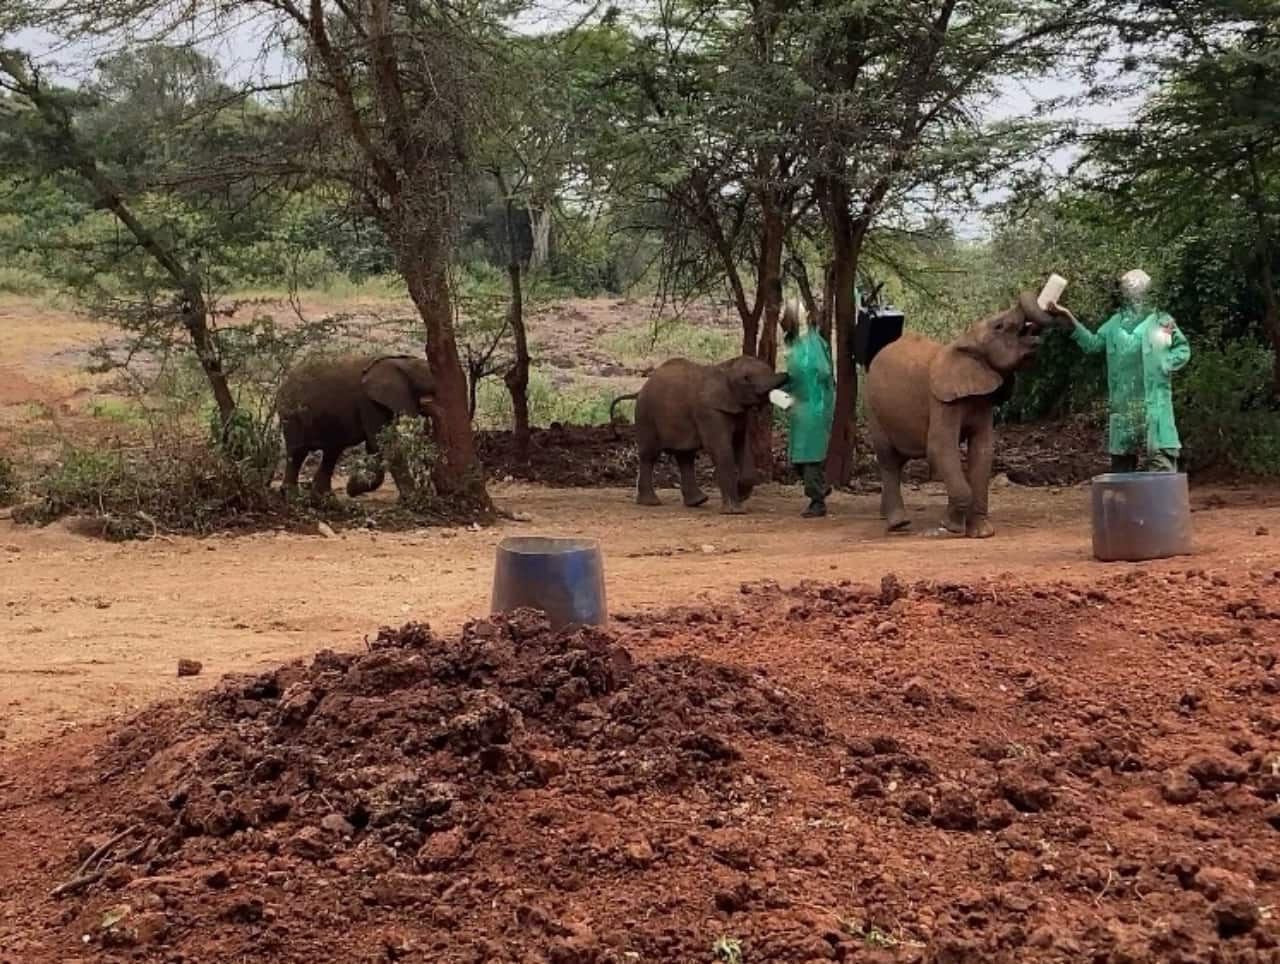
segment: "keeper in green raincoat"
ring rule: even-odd
[[[802,308],[792,299],[786,305],[781,322],[784,338],[788,379],[786,390],[794,402],[787,411],[789,427],[789,459],[801,477],[809,504],[802,514],[806,518],[826,516],[826,498],[830,493],[824,470],[833,417],[835,391],[831,351],[826,339],[813,327],[802,328]]]
[[[1087,354],[1106,354],[1109,420],[1107,446],[1113,472],[1153,471],[1176,472],[1182,448],[1174,417],[1170,376],[1185,367],[1191,355],[1188,341],[1169,314],[1151,308],[1146,301],[1151,279],[1137,268],[1121,277],[1120,285],[1126,304],[1093,332],[1071,316],[1074,325],[1073,340]]]

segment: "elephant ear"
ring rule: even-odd
[[[708,371],[703,387],[702,396],[703,402],[714,410],[730,414],[740,414],[746,410],[750,403],[747,395],[745,379],[730,368],[718,366]]]
[[[419,403],[414,393],[410,374],[405,364],[411,356],[390,356],[376,359],[365,370],[362,377],[362,386],[367,397],[376,403],[398,414],[413,415],[419,413]]]
[[[929,379],[931,392],[940,402],[951,403],[963,398],[991,395],[1000,388],[1004,380],[1001,374],[989,366],[977,352],[977,346],[970,335],[965,335],[938,351],[929,366]]]

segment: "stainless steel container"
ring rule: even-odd
[[[607,609],[601,549],[597,542],[589,539],[534,536],[506,538],[498,545],[490,610],[496,614],[520,608],[533,608],[545,612],[556,630],[574,624],[603,626],[607,624]]]
[[[1092,534],[1094,555],[1100,561],[1140,561],[1188,554],[1192,551],[1191,517],[1187,476],[1181,473],[1110,473],[1097,476],[1092,481]]]

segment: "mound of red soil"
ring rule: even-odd
[[[493,479],[513,478],[558,487],[588,487],[635,484],[638,465],[633,426],[557,426],[533,431],[529,463],[523,464],[516,459],[509,432],[480,432],[477,441],[481,460]],[[1030,486],[1068,486],[1078,484],[1107,469],[1100,430],[1090,420],[1074,419],[1045,425],[1000,427],[994,471],[1005,474],[1015,484]],[[789,484],[798,480],[787,459],[785,434],[774,435],[772,481]],[[869,455],[858,463],[858,481],[878,485],[878,472],[866,437],[858,440],[858,451]],[[661,460],[656,475],[660,487],[677,488],[679,476],[671,459]],[[909,464],[906,477],[914,482],[929,479],[929,468],[922,460]],[[708,456],[698,459],[698,472],[703,485],[711,487],[713,471]]]
[[[616,630],[551,632],[533,613],[471,624],[457,639],[439,639],[422,625],[382,633],[360,654],[330,653],[253,678],[229,679],[207,697],[146,712],[70,764],[54,747],[32,751],[0,785],[6,860],[0,868],[0,944],[22,961],[122,955],[151,960],[663,961],[748,960],[1262,961],[1277,955],[1280,827],[1280,574],[1213,577],[1194,571],[1109,578],[1094,588],[1016,583],[804,586],[794,591],[749,584],[736,604],[619,618]],[[75,880],[63,898],[44,897],[53,883]]]

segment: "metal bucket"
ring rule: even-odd
[[[1187,476],[1182,473],[1110,473],[1097,476],[1092,481],[1092,532],[1094,557],[1102,561],[1140,561],[1189,554],[1191,550],[1191,518]]]
[[[522,608],[531,608],[545,611],[554,629],[576,624],[603,626],[608,623],[602,557],[598,542],[589,539],[545,537],[511,537],[503,540],[498,546],[490,611],[495,614]]]

